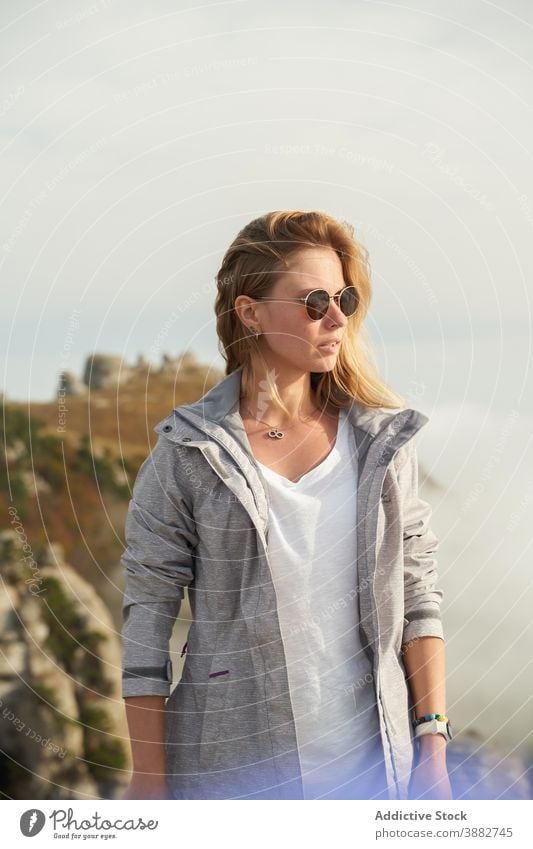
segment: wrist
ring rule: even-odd
[[[131,777],[131,781],[136,783],[153,786],[155,785],[160,786],[167,786],[167,776],[163,773],[156,773],[148,771],[142,771],[137,769],[133,769]]]
[[[440,737],[446,742],[452,740],[452,730],[450,721],[444,714],[429,714],[412,721],[414,736],[418,741],[427,736]]]
[[[438,758],[445,757],[447,742],[445,738],[440,734],[431,734],[417,738],[416,743],[420,752],[425,757],[429,756]]]
[[[150,761],[136,760],[133,761],[133,775],[142,779],[153,780],[166,780],[166,764],[164,760],[155,759]]]

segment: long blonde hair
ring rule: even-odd
[[[348,320],[334,368],[326,372],[311,372],[311,390],[316,404],[322,409],[328,403],[336,407],[346,407],[354,398],[366,407],[406,407],[404,399],[384,384],[371,360],[371,348],[363,322],[367,314],[371,298],[370,270],[367,249],[355,239],[353,226],[345,221],[338,221],[327,213],[316,211],[273,211],[251,221],[238,234],[226,252],[216,277],[217,293],[214,307],[220,352],[226,361],[226,376],[243,365],[244,395],[251,377],[252,359],[260,357],[272,402],[287,413],[254,335],[247,332],[234,309],[235,298],[242,294],[253,298],[268,295],[277,278],[287,267],[287,260],[303,249],[315,246],[331,247],[340,258],[346,285],[352,284],[357,288],[359,303],[356,311]]]

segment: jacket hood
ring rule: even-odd
[[[235,438],[247,453],[251,450],[240,413],[240,394],[243,365],[230,374],[225,376],[196,402],[175,407],[169,415],[155,426],[154,430],[172,440],[179,441],[186,435],[188,441],[216,434],[219,427]],[[394,452],[430,420],[427,416],[414,408],[392,409],[383,407],[369,408],[353,398],[347,409],[348,418],[354,427],[358,451],[363,455],[378,435],[388,431],[385,435],[386,448],[383,458],[388,461]]]
[[[239,410],[240,391],[243,366],[223,378],[197,401],[186,405],[180,405],[173,410],[187,410],[210,421],[220,424],[224,417]],[[377,435],[389,421],[393,419],[400,412],[408,412],[416,414],[421,426],[429,420],[427,416],[416,410],[409,408],[392,408],[382,407],[370,408],[353,399],[349,406],[350,417],[358,427],[373,436]]]

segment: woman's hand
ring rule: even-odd
[[[449,800],[453,799],[451,786],[445,764],[436,764],[431,761],[417,764],[412,773],[409,789],[409,799],[444,800]]]
[[[452,790],[447,770],[445,753],[446,741],[441,735],[428,735],[416,743],[419,747],[417,761],[411,775],[408,794],[408,799],[449,800],[453,799]]]
[[[160,776],[138,775],[134,774],[128,787],[122,799],[129,800],[172,799],[166,780]]]

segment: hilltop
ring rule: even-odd
[[[89,435],[92,449],[96,454],[107,448],[118,457],[123,456],[129,460],[141,454],[146,456],[157,439],[152,427],[178,405],[195,401],[222,378],[224,372],[201,365],[193,354],[186,352],[174,358],[164,353],[158,366],[149,363],[140,355],[134,365],[125,363],[120,357],[104,354],[93,354],[87,357],[82,376],[78,377],[69,372],[60,372],[56,397],[48,402],[31,403],[30,418],[39,420],[42,426],[42,433],[61,437],[62,442],[77,445],[82,435]],[[23,402],[9,402],[10,409],[28,412],[28,405]]]
[[[166,356],[158,369],[140,359],[135,366],[122,365],[120,379],[116,368],[117,358],[99,354],[88,357],[82,380],[74,387],[60,374],[57,398],[47,403],[32,403],[30,411],[24,402],[4,402],[4,433],[6,465],[0,466],[0,507],[5,517],[9,508],[15,508],[26,535],[34,547],[60,542],[67,561],[73,564],[76,571],[93,585],[111,610],[115,621],[119,622],[121,577],[118,562],[123,549],[123,530],[132,487],[140,465],[158,440],[153,427],[177,405],[197,400],[223,376],[201,365],[190,355],[173,359]],[[115,369],[104,369],[110,363]]]

